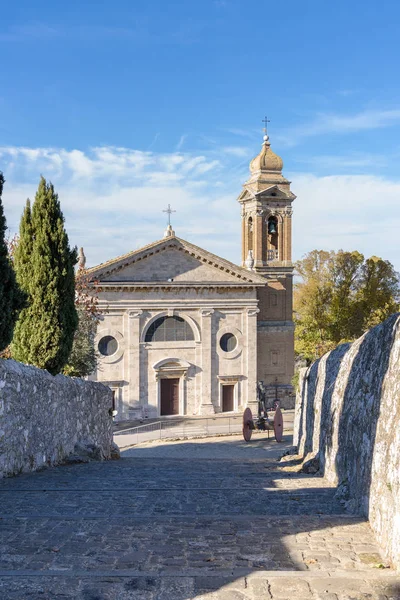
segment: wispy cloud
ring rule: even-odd
[[[58,28],[41,22],[30,23],[11,27],[7,30],[0,32],[0,42],[18,42],[26,40],[52,39],[60,35]]]
[[[182,148],[184,144],[187,139],[188,135],[186,134],[182,134],[180,138],[176,147],[177,152],[178,151]]]
[[[382,155],[366,153],[353,153],[346,155],[328,155],[310,156],[306,158],[302,156],[295,159],[297,163],[306,164],[310,166],[313,171],[322,169],[326,171],[327,169],[331,173],[336,170],[347,170],[364,169],[371,168],[375,170],[387,167],[388,163],[388,158],[386,155]]]
[[[72,245],[84,246],[90,265],[96,264],[162,237],[165,226],[164,209],[169,202],[176,211],[173,216],[173,225],[179,235],[235,262],[240,261],[240,211],[236,198],[248,174],[247,166],[232,170],[238,156],[220,152],[217,160],[214,152],[199,154],[178,152],[162,153],[115,147],[98,147],[85,151],[80,149],[1,147],[0,160],[7,180],[3,197],[8,224],[14,233],[17,229],[25,198],[34,197],[40,172],[53,181],[60,198]],[[298,195],[294,205],[294,257],[299,258],[312,248],[357,249],[367,255],[376,254],[390,260],[400,269],[400,250],[398,246],[400,181],[375,176],[350,174],[325,177],[303,173],[289,173],[293,191]],[[360,157],[360,161],[375,160],[372,156]],[[385,211],[379,203],[381,198],[385,198]],[[324,157],[332,162],[336,157]]]
[[[0,158],[7,181],[3,197],[6,208],[8,224],[14,233],[17,229],[20,217],[26,197],[34,197],[40,172],[53,182],[61,200],[72,242],[86,247],[90,261],[94,264],[105,260],[140,244],[162,237],[164,226],[162,211],[169,202],[179,212],[175,216],[177,225],[181,225],[180,232],[203,227],[217,238],[219,234],[219,224],[223,219],[222,208],[213,205],[213,201],[221,196],[221,191],[215,184],[220,177],[222,166],[220,161],[211,156],[178,152],[161,153],[114,147],[97,147],[86,151],[75,149],[14,147],[0,147]],[[138,241],[132,242],[137,237]]]
[[[400,226],[400,213],[398,202],[400,195],[400,181],[393,181],[385,178],[365,175],[343,175],[320,177],[305,173],[301,175],[292,173],[293,188],[297,196],[294,207],[294,245],[297,258],[314,248],[331,249],[359,250],[367,256],[378,255],[390,261],[400,270],[400,252],[396,232]],[[385,198],[385,210],[381,209],[380,198]]]
[[[224,153],[232,156],[242,158],[247,157],[251,154],[252,150],[247,147],[241,146],[225,146],[220,150]]]
[[[222,130],[227,133],[237,136],[247,138],[253,140],[257,138],[257,137],[261,139],[261,127],[260,125],[260,130],[254,129],[247,129],[234,127],[224,128]]]
[[[351,115],[346,115],[331,113],[319,113],[312,121],[295,126],[273,137],[282,143],[291,146],[298,144],[303,139],[310,137],[331,134],[333,133],[337,135],[348,134],[366,130],[372,130],[391,126],[400,123],[400,108],[386,110],[364,110]]]
[[[145,45],[172,44],[190,45],[200,41],[203,33],[213,27],[213,22],[189,19],[179,21],[175,28],[170,28],[166,30],[161,27],[156,27],[154,21],[146,18],[138,18],[129,26],[114,26],[79,23],[68,25],[61,23],[47,23],[39,21],[30,22],[20,25],[14,25],[0,32],[0,42],[17,43],[40,41],[46,42],[55,38],[68,39],[69,43],[76,40],[95,42],[99,40],[112,39]]]
[[[17,169],[24,172],[28,177],[33,173],[43,171],[62,180],[67,178],[73,181],[79,181],[83,179],[89,184],[113,175],[114,180],[125,181],[137,181],[144,183],[152,177],[166,177],[167,174],[175,180],[186,178],[190,180],[216,169],[220,166],[220,161],[213,159],[209,159],[204,155],[196,155],[177,153],[156,153],[149,151],[142,151],[119,147],[95,147],[86,152],[76,149],[71,150],[52,148],[38,148],[16,147],[0,147],[0,156],[13,176]]]

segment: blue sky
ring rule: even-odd
[[[397,239],[400,228],[400,93],[399,66],[400,6],[399,2],[290,0],[272,3],[265,0],[140,1],[60,2],[18,0],[3,5],[0,33],[1,76],[0,97],[0,167],[7,180],[3,198],[11,232],[16,231],[26,196],[33,198],[40,174],[52,180],[60,196],[71,243],[84,246],[91,266],[161,237],[166,223],[162,210],[170,202],[177,211],[172,220],[177,234],[237,263],[240,259],[240,210],[236,199],[248,174],[248,161],[260,150],[263,116],[269,115],[272,148],[284,158],[284,171],[298,197],[294,205],[294,258],[314,248],[355,249],[391,260],[400,270],[400,246]]]

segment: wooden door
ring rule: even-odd
[[[222,388],[222,411],[225,412],[232,412],[234,409],[234,385],[223,385]]]
[[[179,378],[173,379],[160,379],[161,387],[161,408],[160,415],[179,415]]]

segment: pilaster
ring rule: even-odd
[[[248,252],[247,225],[247,218],[243,209],[242,209],[241,213],[242,219],[242,267],[243,265],[244,267]]]
[[[255,235],[254,252],[254,267],[263,267],[263,248],[264,244],[263,235],[263,210],[257,210],[254,217],[254,230]]]
[[[285,232],[283,216],[281,213],[277,213],[278,225],[278,260],[283,262],[284,258],[284,240]]]
[[[247,391],[247,400],[246,405],[252,410],[253,414],[257,415],[258,408],[257,393],[257,343],[254,342],[257,340],[257,314],[260,312],[258,308],[252,308],[247,310]]]
[[[291,208],[286,208],[285,223],[286,234],[285,239],[286,244],[285,253],[285,261],[291,262],[292,258],[291,254],[292,254],[292,212],[293,212]]]
[[[201,366],[202,370],[201,377],[201,406],[200,410],[202,415],[214,414],[215,412],[214,406],[212,400],[212,316],[214,312],[213,308],[200,309],[201,319],[202,342],[201,351]]]
[[[128,369],[129,377],[127,378],[129,382],[129,409],[133,410],[141,408],[140,389],[140,318],[143,312],[142,310],[132,310],[127,311],[128,319],[128,347],[127,351],[128,359]]]

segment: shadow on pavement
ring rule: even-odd
[[[395,579],[386,577],[374,568],[380,559],[365,519],[347,514],[334,496],[335,488],[326,486],[321,478],[283,469],[277,458],[283,449],[290,446],[290,437],[282,445],[260,438],[249,444],[231,438],[139,446],[126,452],[120,461],[61,467],[0,481],[2,542],[0,564],[0,598],[19,599],[137,600],[242,599],[287,598],[318,598],[318,585],[348,586],[353,598],[396,598]],[[321,583],[328,571],[327,583]]]

